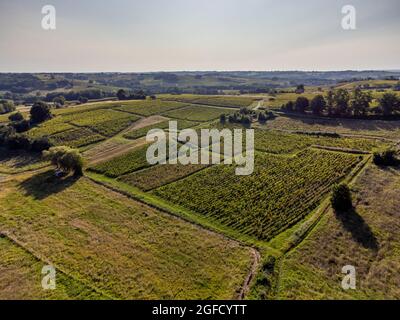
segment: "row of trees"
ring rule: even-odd
[[[275,117],[273,113],[271,112],[260,111],[258,112],[254,110],[251,110],[245,107],[241,107],[239,112],[234,112],[236,113],[226,116],[228,115],[222,114],[220,116],[220,122],[221,124],[225,124],[226,122],[233,123],[238,123],[243,125],[247,127],[251,125],[251,124],[254,118],[255,119],[261,124],[265,124],[267,120],[271,119]]]
[[[379,105],[371,109],[370,105],[373,99],[371,93],[362,91],[360,88],[356,88],[351,94],[346,89],[339,89],[335,91],[329,91],[325,97],[322,95],[316,95],[311,101],[305,97],[298,97],[295,102],[291,101],[282,106],[282,109],[291,112],[305,113],[309,111],[316,115],[320,115],[325,114],[337,116],[364,116],[368,114],[382,114],[386,116],[392,115],[396,112],[400,112],[400,99],[395,93],[385,93],[379,100]]]
[[[16,108],[13,102],[14,101],[6,100],[0,100],[0,114],[4,114],[12,112],[16,110]]]
[[[138,90],[132,93],[129,93],[122,89],[120,89],[117,93],[116,97],[117,95],[118,100],[145,100],[146,98],[146,93],[142,90]]]

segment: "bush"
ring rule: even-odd
[[[352,208],[352,200],[351,193],[349,187],[345,184],[340,184],[338,185],[334,185],[332,192],[331,199],[331,203],[333,208],[337,211],[346,211]]]
[[[11,124],[15,129],[16,132],[19,133],[25,132],[29,130],[30,128],[30,121],[26,120],[21,120],[23,121],[14,122]]]
[[[373,156],[373,160],[376,165],[381,166],[393,166],[398,165],[399,161],[395,156],[396,155],[396,151],[394,150],[387,150],[382,153],[375,152]]]
[[[39,123],[43,122],[52,118],[51,110],[49,105],[45,103],[40,101],[35,103],[30,110],[31,120],[34,123]]]
[[[36,152],[41,152],[45,150],[48,150],[52,146],[48,139],[46,138],[40,138],[33,140],[33,141],[31,145],[31,151]]]
[[[21,150],[19,149],[29,150],[31,145],[31,143],[30,139],[26,136],[22,134],[11,134],[13,135],[8,136],[6,140],[7,146],[10,150]]]
[[[226,115],[225,114],[221,114],[220,117],[220,122],[221,124],[225,124],[226,122]]]
[[[11,121],[14,122],[16,122],[24,120],[24,119],[23,115],[20,112],[17,112],[12,114],[7,118]]]
[[[2,100],[0,102],[0,114],[4,114],[15,111],[16,109],[13,102],[12,101]]]

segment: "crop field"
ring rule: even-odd
[[[153,100],[140,100],[138,101],[124,102],[120,102],[120,106],[115,109],[118,110],[144,116],[149,116],[157,114],[162,114],[168,111],[178,109],[184,107],[188,105],[187,103],[183,103],[171,101]]]
[[[7,239],[0,238],[0,296],[7,298],[94,298],[117,299],[233,299],[243,284],[251,264],[251,253],[249,248],[144,205],[96,184],[85,178],[78,179],[71,177],[61,180],[55,179],[52,170],[19,177],[3,183],[0,198],[0,224]],[[42,266],[50,263],[57,269],[57,290],[41,290],[40,283]],[[16,240],[22,246],[14,246],[8,239]]]
[[[309,213],[316,207],[324,194],[329,191],[332,184],[344,177],[361,159],[357,156],[325,151],[306,150],[293,157],[283,157],[257,153],[255,161],[255,172],[249,176],[235,176],[234,166],[216,166],[205,169],[186,178],[163,187],[153,190],[154,194],[206,216],[242,233],[264,240],[268,240]]]
[[[36,127],[35,127],[28,131],[28,136],[32,138],[46,137],[59,133],[75,128],[74,126],[68,123],[61,122],[57,117],[56,119],[48,121]]]
[[[140,129],[133,130],[123,135],[124,138],[131,139],[135,139],[146,136],[148,132],[152,129],[167,129],[169,126],[169,121],[165,121],[156,124],[140,128]],[[183,120],[178,120],[177,123],[178,130],[180,130],[192,127],[197,125],[199,123],[198,122]]]
[[[388,146],[387,143],[372,139],[336,137],[321,136],[317,136],[302,134],[295,134],[283,132],[267,130],[255,130],[255,149],[258,150],[276,154],[287,154],[302,150],[313,145],[317,146],[332,147],[355,150],[366,151],[370,152],[383,147]]]
[[[266,127],[272,129],[298,131],[325,132],[329,132],[341,134],[347,134],[367,136],[375,136],[396,139],[400,139],[400,121],[361,120],[341,119],[321,119],[313,118],[315,119],[288,117],[281,116],[267,122]]]
[[[100,163],[90,168],[93,172],[101,173],[107,176],[115,178],[128,173],[145,168],[150,166],[146,158],[146,153],[148,146],[146,146],[137,148],[123,155],[114,158],[108,161]]]
[[[244,107],[248,107],[255,101],[253,98],[245,97],[223,96],[212,96],[196,95],[192,95],[186,94],[188,95],[171,95],[161,96],[161,99],[178,101],[190,103],[204,104],[205,105],[227,107],[233,107],[237,108]]]
[[[11,151],[3,149],[5,148],[0,148],[0,173],[14,174],[23,171],[36,169],[43,166],[47,165],[47,163],[41,159],[40,154],[34,154],[21,150],[17,150]]]
[[[190,175],[203,169],[207,167],[207,165],[195,164],[186,165],[178,164],[177,165],[171,164],[166,164],[164,165],[159,165],[155,166],[139,171],[126,175],[122,176],[117,180],[119,180],[125,183],[132,185],[141,189],[144,191],[148,191],[178,180]]]
[[[135,116],[127,116],[129,117],[119,119],[111,120],[95,124],[89,126],[89,128],[98,133],[105,136],[110,137],[115,135],[122,131],[128,127],[134,122],[138,120],[139,118]]]
[[[64,145],[76,148],[85,146],[101,141],[105,139],[104,137],[98,134],[93,132],[87,128],[84,127],[80,128],[73,129],[59,133],[53,135],[48,138],[50,142],[55,145]]]
[[[213,120],[218,119],[221,114],[229,114],[234,113],[234,109],[221,108],[217,108],[197,106],[191,106],[187,107],[177,110],[173,110],[162,114],[171,118],[187,120],[192,121],[197,121],[204,122]]]

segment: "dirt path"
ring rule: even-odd
[[[239,292],[236,298],[236,299],[241,300],[245,298],[248,293],[250,289],[252,280],[255,278],[256,274],[257,274],[261,259],[261,255],[260,255],[259,251],[254,248],[251,248],[253,261],[249,272],[245,279],[244,283]]]
[[[147,144],[145,137],[128,142],[122,142],[118,140],[108,140],[102,143],[101,143],[85,152],[83,153],[84,157],[88,160],[88,164],[92,165],[109,160],[113,158],[124,154],[136,148]]]

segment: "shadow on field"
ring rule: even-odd
[[[379,247],[378,242],[371,229],[365,221],[357,212],[354,208],[350,210],[345,212],[340,212],[336,211],[335,214],[338,219],[342,224],[345,229],[350,232],[354,240],[366,248],[375,251],[377,251]]]
[[[32,195],[35,199],[40,200],[44,199],[53,194],[56,194],[66,189],[78,181],[80,177],[72,176],[68,176],[64,178],[59,178],[54,175],[54,170],[51,170],[35,175],[22,182],[20,185],[25,191],[27,195]]]

